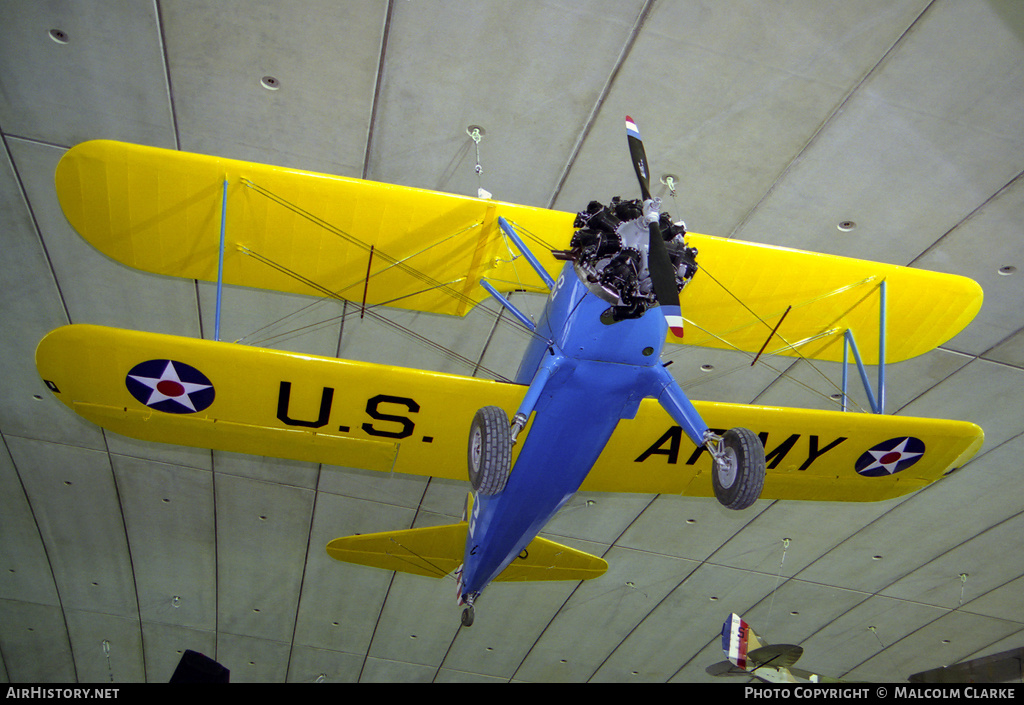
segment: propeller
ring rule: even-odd
[[[625,119],[628,145],[633,164],[640,186],[644,215],[649,231],[648,266],[656,299],[662,310],[671,331],[677,337],[683,337],[683,322],[679,300],[679,291],[676,283],[675,268],[672,263],[658,223],[660,215],[660,199],[652,199],[650,192],[650,179],[645,151],[640,134],[633,119],[627,115]]]

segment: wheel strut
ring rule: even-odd
[[[475,595],[471,594],[465,597],[464,600],[465,607],[461,616],[461,623],[463,627],[471,627],[475,618],[475,608],[474,610]]]

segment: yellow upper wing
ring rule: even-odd
[[[469,427],[477,408],[494,404],[513,414],[525,394],[524,386],[410,369],[297,354],[232,344],[87,325],[73,325],[55,329],[40,342],[35,356],[39,373],[56,396],[83,417],[117,433],[145,440],[377,470],[464,480]],[[850,501],[878,501],[917,490],[967,461],[981,446],[984,433],[974,424],[956,421],[695,402],[697,408],[711,428],[747,427],[762,435],[769,458],[763,498]],[[583,490],[712,496],[709,457],[695,448],[655,401],[645,400],[635,419],[622,421],[583,486]],[[899,448],[902,438],[917,439]]]
[[[535,249],[565,246],[571,233],[572,214],[367,181],[111,141],[86,141],[66,152],[55,173],[56,190],[65,215],[76,230],[103,253],[131,267],[160,274],[211,281],[218,280],[222,210],[225,214],[224,283],[318,296],[331,295],[370,305],[388,303],[407,309],[461,315],[489,294],[478,285],[484,276],[500,291],[525,290],[546,291],[545,285],[502,236],[497,219],[502,215],[524,233],[544,237],[563,236],[558,244],[531,241]],[[556,275],[561,264],[548,256],[551,273]]]
[[[975,281],[961,276],[693,234],[688,239],[699,250],[698,261],[702,269],[682,293],[681,304],[687,325],[686,344],[756,352],[767,342],[766,354],[798,355],[817,360],[843,361],[843,333],[851,330],[865,364],[879,364],[882,283],[885,287],[886,311],[886,362],[896,362],[928,352],[960,332],[975,317],[983,302],[983,291]]]
[[[556,277],[561,265],[549,251],[569,248],[575,214],[110,141],[91,141],[72,147],[60,161],[55,176],[57,195],[72,227],[102,252],[131,267],[166,275],[214,281],[218,278],[222,209],[225,215],[224,283],[313,295],[332,295],[358,302],[461,315],[488,295],[478,282],[485,277],[500,291],[545,291],[543,283],[500,232],[498,217],[511,221],[547,271]],[[982,289],[972,280],[952,275],[761,245],[691,233],[688,242],[698,248],[701,270],[684,292],[681,300],[689,344],[757,352],[786,313],[766,352],[836,361],[843,359],[842,333],[852,329],[865,363],[877,364],[879,351],[879,287],[887,282],[887,363],[925,353],[958,333],[974,318],[982,303]]]

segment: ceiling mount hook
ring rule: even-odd
[[[480,158],[480,143],[484,134],[486,133],[484,128],[478,125],[469,125],[466,129],[467,133],[474,142],[476,151],[476,163],[474,168],[478,179],[478,198],[487,199],[491,198],[491,193],[482,187],[481,179],[480,178],[483,170]]]

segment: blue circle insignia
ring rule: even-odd
[[[863,454],[856,462],[855,469],[861,475],[871,477],[884,477],[903,471],[918,462],[923,456],[925,452],[925,443],[919,439],[912,437],[897,437],[878,444]]]
[[[126,387],[136,400],[149,407],[166,413],[189,414],[204,410],[214,402],[215,391],[211,381],[201,372],[195,368],[182,362],[163,359],[155,359],[136,364],[128,373],[125,380]]]

